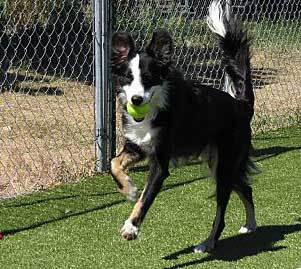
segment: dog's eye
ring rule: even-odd
[[[123,86],[131,84],[132,80],[133,82],[133,76],[131,75],[127,75],[129,76],[123,76],[119,77],[119,82],[121,86]]]
[[[142,75],[142,80],[143,84],[147,87],[152,87],[152,86],[161,84],[159,76],[148,74],[150,73],[145,73],[143,74]]]
[[[142,82],[145,83],[149,83],[151,80],[152,79],[151,74],[147,73],[143,73],[141,76]]]
[[[132,80],[133,82],[133,77],[132,73],[128,70],[127,71],[123,73],[123,74],[119,76],[119,82],[121,86],[123,86],[131,84]]]
[[[151,76],[151,75],[147,73],[143,73],[145,74],[142,74],[142,80],[148,82],[146,81],[150,81],[152,77]]]

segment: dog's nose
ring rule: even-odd
[[[133,105],[138,106],[141,104],[142,104],[143,100],[143,97],[138,95],[133,95],[135,96],[132,96],[131,100]]]

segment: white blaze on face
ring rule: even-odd
[[[140,57],[138,53],[129,63],[129,67],[131,71],[133,76],[133,80],[130,85],[127,85],[123,86],[123,90],[126,94],[126,96],[127,102],[133,103],[131,101],[131,98],[135,95],[141,96],[144,97],[144,88],[142,84],[141,77],[141,72],[139,66]]]

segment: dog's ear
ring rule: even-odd
[[[165,66],[169,65],[172,61],[172,56],[174,48],[173,47],[173,43],[172,39],[170,35],[167,31],[163,30],[158,31],[154,32],[151,40],[149,44],[146,48],[146,52],[157,59],[159,64],[163,66]]]
[[[114,66],[121,66],[127,63],[132,58],[133,58],[136,52],[134,39],[132,37],[129,33],[125,32],[117,32],[113,34],[112,39],[112,44],[111,61]]]

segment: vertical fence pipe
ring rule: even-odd
[[[96,169],[99,173],[107,170],[107,152],[108,148],[107,131],[108,122],[107,107],[108,85],[108,61],[107,63],[108,55],[108,40],[107,11],[108,7],[107,4],[107,0],[94,0],[94,29],[95,33],[94,40],[95,85],[95,137],[96,159]]]
[[[116,99],[115,96],[116,90],[115,92],[116,86],[113,82],[112,76],[110,70],[111,69],[107,69],[108,75],[108,120],[109,138],[108,145],[109,143],[108,156],[108,160],[112,159],[116,154],[116,110],[115,103]],[[108,59],[110,58],[111,38],[111,34],[115,25],[115,16],[113,16],[113,12],[114,10],[113,5],[113,1],[106,0],[107,4],[107,38],[107,43]]]

